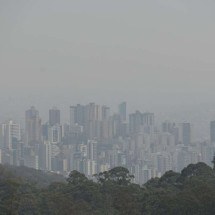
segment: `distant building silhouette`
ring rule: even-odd
[[[26,139],[26,143],[29,144],[36,143],[40,143],[42,138],[42,129],[41,120],[39,116],[39,112],[32,106],[30,109],[25,112],[25,123]]]
[[[191,143],[191,124],[186,122],[187,123],[183,123],[180,125],[179,132],[179,142],[185,145],[185,146],[189,146]]]
[[[123,103],[119,104],[119,112],[120,118],[122,122],[125,122],[127,118],[127,106],[126,102],[121,102]]]
[[[60,110],[59,110],[55,107],[49,110],[49,124],[52,126],[58,124],[60,124]]]

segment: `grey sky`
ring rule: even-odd
[[[215,60],[215,0],[99,0],[0,0],[0,85],[1,95],[11,96],[26,91],[30,95],[37,95],[47,99],[52,94],[58,96],[59,101],[66,95],[78,102],[96,99],[102,101],[115,103],[119,100],[125,100],[138,103],[166,103],[170,101],[174,103],[208,101],[214,98]]]

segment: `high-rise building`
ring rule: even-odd
[[[150,113],[146,112],[147,113],[141,113],[140,111],[136,111],[136,112],[129,115],[129,129],[130,133],[134,133],[143,132],[143,131],[147,133],[151,133],[154,129],[155,121],[154,117],[154,113]]]
[[[166,121],[162,123],[162,132],[164,132],[167,133],[165,132],[173,134],[175,130],[175,123],[171,123],[171,122]]]
[[[110,116],[110,108],[106,106],[102,106],[101,112],[103,113],[101,113],[102,117],[103,122],[104,120],[108,120]]]
[[[83,105],[77,104],[75,108],[75,123],[77,123],[79,125],[83,126],[85,122],[85,106]]]
[[[8,149],[12,149],[12,146],[15,141],[20,141],[21,137],[21,132],[20,125],[16,123],[15,123],[11,120],[10,120],[2,124],[1,125],[0,134],[1,146],[4,148]]]
[[[97,159],[97,143],[98,145],[97,141],[93,140],[88,140],[87,145],[87,157],[88,159],[96,161]]]
[[[155,124],[154,113],[151,113],[147,112],[142,114],[143,122],[144,131],[147,133],[152,133],[154,130]]]
[[[119,112],[120,118],[122,122],[125,122],[127,118],[127,106],[126,102],[122,102],[119,106]]]
[[[70,129],[72,129],[76,123],[76,107],[74,106],[70,106]]]
[[[191,143],[191,124],[189,123],[182,123],[181,125],[180,123],[179,132],[179,143],[181,143],[185,145],[185,146],[189,146]]]
[[[96,105],[95,103],[89,103],[89,104],[85,106],[85,123],[86,121],[84,128],[84,132],[89,139],[97,138],[100,139],[101,133],[101,127],[102,113],[100,105]]]
[[[103,139],[103,140],[108,138],[109,137],[109,133],[110,117],[111,119],[110,114],[110,108],[106,106],[102,106],[101,111],[101,119],[102,117],[101,126],[101,139]]]
[[[187,146],[191,144],[191,127],[190,123],[183,123],[183,142],[185,146]]]
[[[134,133],[136,133],[140,131],[142,127],[143,123],[143,119],[142,114],[140,111],[136,111],[136,112],[129,115],[129,130],[131,134]]]
[[[42,129],[41,120],[39,116],[39,112],[32,106],[30,109],[25,112],[25,125],[26,139],[26,143],[29,144],[40,143],[42,138]]]
[[[215,143],[215,121],[211,121],[210,124],[210,137],[211,143]]]
[[[49,110],[49,124],[52,126],[58,124],[60,124],[60,110],[59,110],[55,107]]]
[[[85,107],[86,109],[86,117],[85,115],[86,119],[86,122],[90,121],[94,121],[95,120],[96,112],[96,107],[95,103],[90,103]]]
[[[143,124],[147,126],[154,126],[154,121],[155,123],[154,117],[154,113],[150,113],[146,112],[148,113],[143,113],[142,118],[143,116]]]
[[[55,143],[56,144],[61,142],[62,135],[61,132],[61,126],[59,125],[53,125],[55,126],[50,126],[48,129],[48,139],[51,143]]]

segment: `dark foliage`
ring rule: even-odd
[[[95,175],[97,182],[90,180],[83,174],[73,170],[66,181],[59,176],[38,171],[23,167],[19,168],[8,166],[0,166],[0,214],[23,215],[43,215],[95,215],[143,215],[147,214],[152,215],[167,215],[172,214],[177,215],[188,214],[203,215],[215,214],[215,174],[213,169],[202,162],[197,164],[192,164],[182,170],[181,174],[170,171],[166,172],[161,178],[155,178],[148,181],[145,185],[141,186],[132,183],[133,177],[126,168],[120,167]]]

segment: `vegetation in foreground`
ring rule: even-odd
[[[47,215],[112,215],[130,215],[153,214],[157,215],[162,214],[172,214],[176,215],[183,214],[207,215],[211,214],[215,214],[215,171],[210,167],[203,163],[192,164],[187,167],[180,173],[176,173],[172,171],[167,172],[160,178],[156,178],[149,180],[146,184],[142,186],[132,183],[133,176],[129,174],[128,169],[121,167],[117,167],[109,171],[95,175],[97,183],[90,180],[82,174],[76,171],[72,171],[66,181],[59,176],[53,175],[45,176],[43,172],[21,167],[14,171],[14,167],[4,166],[0,165],[0,214],[19,215],[38,215],[42,214]]]

